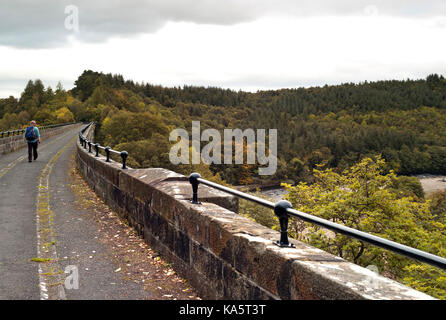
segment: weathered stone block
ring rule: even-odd
[[[174,229],[174,250],[173,250],[178,257],[179,257],[184,263],[185,261],[188,265],[190,261],[190,241],[188,236],[180,231],[176,229]]]
[[[174,210],[174,221],[180,231],[187,232],[190,238],[206,247],[209,247],[209,228],[210,220],[204,216],[191,209],[186,207],[177,205]]]
[[[217,257],[210,251],[197,242],[193,241],[191,244],[191,265],[199,272],[203,274],[206,278],[210,279],[214,279],[221,289],[222,287],[221,281],[223,276],[223,264],[222,260]]]
[[[250,300],[257,300],[276,299],[278,298],[264,290],[261,290],[255,283],[250,281],[245,277],[241,274],[236,271],[226,263],[223,267],[223,278],[224,282],[223,295],[226,299],[231,299],[242,300],[247,298],[248,296]]]

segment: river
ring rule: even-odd
[[[446,190],[446,176],[441,176],[426,174],[416,176],[420,181],[424,191],[427,196],[437,191]],[[259,192],[262,195],[271,198],[273,202],[281,201],[287,193],[285,189],[281,187],[270,189]]]

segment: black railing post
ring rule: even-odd
[[[10,135],[10,131],[7,131],[7,137],[11,136]]]
[[[106,162],[110,162],[110,151],[111,147],[107,146],[105,149],[106,155]]]
[[[189,182],[191,183],[193,192],[193,197],[191,201],[192,204],[201,204],[198,200],[198,187],[199,183],[198,178],[202,178],[201,177],[199,173],[192,173],[189,177]]]
[[[88,152],[91,153],[92,152],[91,149],[91,144],[92,146],[91,141],[88,141],[88,145],[89,149]]]
[[[97,142],[95,145],[95,150],[96,152],[95,157],[99,157],[99,145]]]
[[[288,238],[288,218],[289,220],[288,214],[286,210],[289,208],[293,208],[290,202],[285,200],[280,200],[282,201],[277,202],[274,207],[274,212],[275,214],[279,219],[280,226],[281,230],[281,234],[280,241],[276,241],[275,244],[281,247],[294,247],[294,245],[289,243]]]
[[[123,151],[120,153],[122,160],[122,169],[127,169],[126,164],[126,160],[128,156],[128,152],[127,151]]]
[[[85,139],[84,144],[84,149],[87,149],[87,145],[88,141],[89,140]]]

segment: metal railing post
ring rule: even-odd
[[[280,236],[280,241],[277,241],[274,243],[280,247],[294,247],[294,245],[289,243],[288,236],[288,223],[289,217],[287,211],[288,208],[292,208],[292,204],[288,201],[284,200],[280,200],[282,201],[277,202],[274,207],[274,211],[275,215],[279,218],[281,237]]]
[[[123,151],[120,153],[122,160],[122,169],[127,169],[126,164],[126,160],[128,156],[128,152],[127,151]]]
[[[89,149],[88,152],[91,153],[92,152],[91,149],[91,144],[92,146],[91,141],[88,141],[88,145]]]
[[[198,178],[202,178],[201,177],[199,173],[192,173],[189,177],[189,182],[191,183],[193,192],[193,197],[191,201],[192,204],[200,204],[202,203],[198,201],[198,187],[199,183]]]
[[[107,146],[105,149],[106,155],[106,162],[110,162],[110,151],[111,147]]]
[[[96,152],[95,157],[99,157],[99,145],[97,142],[95,145],[95,150]]]

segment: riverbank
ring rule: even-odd
[[[433,175],[427,174],[422,174],[424,175],[420,175],[416,176],[420,181],[426,196],[426,197],[436,192],[446,190],[446,176]]]
[[[415,176],[419,179],[425,193],[426,198],[432,194],[436,192],[446,190],[446,176],[424,174],[420,175]],[[275,202],[279,201],[283,199],[287,193],[284,187],[276,186],[268,186],[262,189],[259,193],[263,196],[270,198],[271,200]],[[250,193],[255,193],[255,187],[254,189],[250,189]]]

